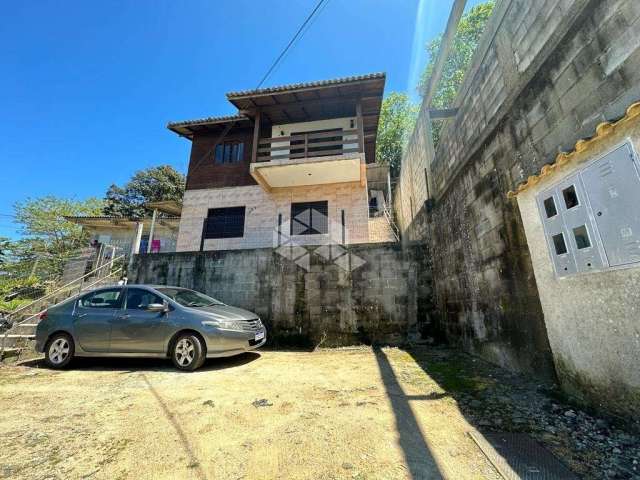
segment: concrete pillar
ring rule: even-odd
[[[143,226],[144,228],[143,222],[137,222],[136,227],[136,235],[133,242],[130,256],[129,261],[129,267],[132,264],[134,255],[138,254],[140,246],[143,230]]]
[[[140,245],[142,237],[143,230],[144,224],[143,226],[143,222],[137,222],[136,227],[136,235],[133,242],[132,247],[131,255],[134,255],[139,253]]]
[[[153,211],[151,223],[150,227],[149,236],[147,247],[147,252],[145,253],[151,253],[152,245],[152,243],[154,235],[155,226],[157,215],[157,209],[154,209]]]

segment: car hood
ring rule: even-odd
[[[247,310],[227,305],[214,305],[207,307],[190,307],[191,310],[206,314],[217,319],[226,320],[249,320],[258,318],[258,315]]]

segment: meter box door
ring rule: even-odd
[[[545,192],[538,196],[538,206],[543,220],[543,224],[547,243],[556,274],[559,277],[575,274],[577,272],[575,260],[573,253],[569,247],[569,238],[565,228],[561,212],[561,201],[558,195],[558,189],[554,188]]]
[[[611,267],[640,262],[640,178],[637,162],[630,144],[626,143],[586,168],[581,174],[590,204],[608,262]]]
[[[585,272],[602,269],[605,263],[601,250],[587,199],[588,194],[578,173],[555,186],[556,194],[560,201],[560,212],[569,243],[569,250],[573,253],[577,272]]]

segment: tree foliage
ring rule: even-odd
[[[0,237],[0,267],[4,264],[9,260],[8,255],[9,257],[9,251],[11,247],[11,242],[8,238],[4,237]]]
[[[492,0],[476,5],[465,14],[461,18],[444,66],[442,76],[433,96],[431,108],[451,108],[458,92],[489,18],[496,3]],[[424,96],[426,88],[433,71],[442,40],[442,34],[427,43],[428,62],[418,87],[420,92]],[[433,121],[434,145],[438,144],[442,121]]]
[[[452,106],[488,20],[494,8],[494,1],[492,0],[475,6],[462,16],[452,43],[442,76],[431,102],[431,108],[448,108]],[[419,108],[411,102],[406,94],[392,92],[383,101],[378,129],[376,156],[377,162],[390,165],[392,176],[398,176],[403,151],[413,130]],[[423,97],[425,90],[433,71],[442,40],[441,34],[427,44],[428,62],[418,86],[419,91]],[[434,145],[438,144],[443,121],[437,120],[432,122]]]
[[[149,202],[165,200],[181,201],[184,193],[185,183],[185,177],[168,164],[137,171],[129,181],[122,187],[112,184],[106,192],[104,214],[109,216],[144,217],[147,210],[143,205]]]
[[[391,92],[382,102],[378,127],[376,146],[376,159],[378,163],[389,165],[392,177],[399,175],[402,153],[407,144],[414,127],[419,107],[411,102],[408,96],[403,93]]]
[[[93,198],[85,200],[77,200],[46,196],[34,199],[29,198],[23,202],[19,202],[14,205],[15,221],[19,226],[23,238],[13,241],[4,238],[0,243],[2,254],[0,266],[0,282],[31,277],[35,274],[47,279],[61,275],[65,261],[86,245],[86,236],[79,225],[69,221],[64,217],[100,215],[103,207],[103,201]]]

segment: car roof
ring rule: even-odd
[[[186,289],[183,287],[163,285],[139,284],[132,284],[120,285],[114,284],[112,285],[108,285],[92,288],[87,290],[82,293],[96,292],[118,288],[132,287],[150,289],[169,288],[182,289]]]
[[[185,289],[185,287],[183,287],[168,285],[147,284],[128,284],[125,286],[132,287],[144,287],[156,289],[166,288]]]

